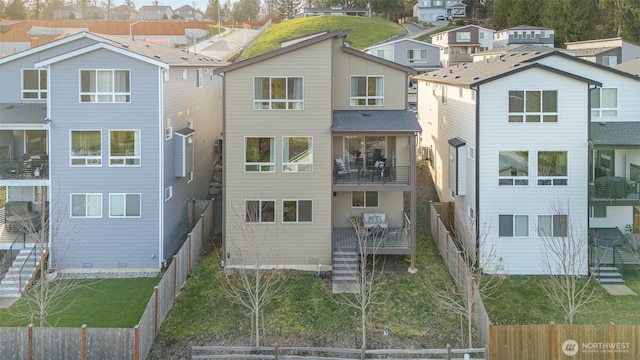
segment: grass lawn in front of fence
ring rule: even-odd
[[[59,312],[55,309],[65,309],[61,312],[53,315],[47,320],[55,327],[79,327],[84,324],[90,327],[131,328],[137,325],[152,295],[154,287],[159,283],[161,277],[148,277],[146,278],[103,279],[88,279],[79,281],[80,286],[75,287],[66,293],[52,309],[51,313]],[[0,309],[0,327],[23,327],[33,322],[38,327],[38,320],[29,320],[22,316],[15,315],[15,313],[28,314],[28,303],[22,298],[7,309]]]
[[[525,278],[513,277],[506,280],[502,283],[496,299],[484,299],[484,303],[492,323],[498,325],[521,324],[547,324],[553,321],[558,324],[568,324],[565,315],[559,307],[552,304],[542,287],[543,278],[539,277],[529,277]],[[627,271],[625,277],[626,285],[638,295],[615,296],[610,294],[598,283],[594,282],[593,284],[599,297],[597,301],[589,304],[574,317],[574,324],[580,324],[606,325],[612,322],[619,325],[630,324],[640,324],[640,312],[634,310],[640,308],[640,274],[633,271]]]

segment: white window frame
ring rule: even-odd
[[[141,193],[109,193],[109,218],[141,218],[142,203],[142,198]],[[129,196],[135,196],[136,194],[138,197],[138,215],[127,215],[126,211],[127,209],[127,203]],[[123,215],[112,215],[112,209],[113,197],[123,197]]]
[[[537,156],[538,167],[537,176],[537,182],[538,186],[568,186],[569,155],[567,150],[542,150],[537,152],[536,156]],[[540,153],[544,152],[554,152],[565,153],[566,163],[567,170],[566,168],[567,175],[549,175],[551,176],[540,175]]]
[[[618,57],[614,55],[609,55],[607,56],[603,56],[602,59],[602,65],[611,67],[617,65],[618,63]]]
[[[170,125],[169,127],[165,128],[165,140],[168,140],[172,139],[173,135],[173,129]]]
[[[376,191],[370,191],[361,190],[357,191],[352,191],[351,194],[351,207],[354,208],[378,208],[380,202],[379,198],[380,196],[380,192]],[[364,202],[363,206],[358,206],[354,205],[353,194],[357,192],[362,192],[363,194],[363,198]],[[369,205],[369,201],[367,201],[368,197],[367,198],[367,193],[376,193],[376,204],[374,205]]]
[[[276,151],[276,142],[274,136],[244,136],[244,145],[243,149],[244,153],[244,163],[245,173],[275,173],[276,165],[275,155]],[[250,139],[270,139],[270,162],[247,162],[247,141]],[[249,167],[257,167],[257,170],[248,170]]]
[[[512,238],[526,238],[530,237],[530,226],[529,215],[523,214],[499,214],[498,229],[498,236],[503,238],[507,237]],[[509,235],[500,235],[500,216],[511,216],[512,224],[512,233]],[[517,225],[520,223],[516,220],[526,218],[526,235],[515,235],[519,233]]]
[[[507,121],[510,123],[557,123],[559,120],[558,105],[559,107],[558,94],[558,90],[508,90],[508,112]],[[539,93],[540,101],[539,105],[540,111],[527,111],[527,93]],[[510,105],[511,97],[515,95],[516,92],[522,92],[523,97],[522,100],[522,111],[511,111]],[[555,93],[555,111],[545,111],[545,104],[544,97],[545,93]],[[538,117],[538,121],[529,121],[528,117]],[[520,120],[516,120],[519,116]]]
[[[428,57],[428,53],[426,49],[408,49],[407,52],[407,61],[410,63],[427,63]],[[418,54],[418,56],[415,55]]]
[[[254,110],[304,110],[304,77],[300,76],[254,76],[253,81],[253,94]],[[284,79],[285,85],[284,98],[278,98],[274,99],[271,91],[272,89],[272,83],[274,79]],[[257,87],[256,86],[258,79],[262,79],[263,80],[268,79],[269,85],[269,94],[262,94],[263,98],[259,99],[256,98]],[[301,94],[301,98],[300,99],[293,97],[289,99],[289,92],[290,80],[299,79],[301,88],[300,90]],[[274,104],[283,104],[285,107],[275,107]]]
[[[73,129],[69,131],[69,163],[71,167],[102,167],[102,130],[90,129]],[[98,132],[100,136],[100,146],[99,155],[89,155],[83,156],[73,155],[73,132]],[[74,160],[83,160],[85,164],[74,164]]]
[[[523,150],[499,150],[499,165],[500,163],[500,153],[505,153],[522,152],[527,153],[527,176],[511,175],[500,175],[501,168],[499,168],[498,178],[499,180],[498,182],[499,186],[529,186],[530,170],[530,156],[529,151]]]
[[[203,81],[204,83],[203,76],[203,69],[197,69],[196,72],[196,87],[200,88],[203,87]]]
[[[170,187],[165,188],[164,195],[165,202],[171,199],[173,196],[172,186],[168,186]]]
[[[309,136],[282,136],[282,173],[308,173],[313,172],[313,137]],[[308,151],[307,149],[308,157],[307,155],[308,161],[294,161],[297,159],[290,159],[288,155],[288,140],[293,138],[308,139]],[[300,155],[299,155],[301,159],[305,157]]]
[[[380,75],[361,75],[357,76],[350,76],[350,106],[384,106],[384,76]],[[357,90],[354,86],[354,80],[365,78],[365,96],[360,96],[357,94]],[[378,89],[378,80],[375,81],[376,85],[376,90],[375,95],[369,95],[369,79],[380,79],[380,89]],[[355,96],[354,94],[354,90],[356,90]]]
[[[281,220],[283,224],[299,224],[297,223],[308,224],[313,223],[313,200],[309,199],[282,199],[282,205],[281,209],[282,213],[282,220]],[[302,201],[311,203],[311,219],[307,221],[300,221],[300,202]],[[296,206],[295,211],[296,209],[295,221],[285,221],[285,213],[284,215],[285,207],[285,202],[295,202]]]
[[[245,223],[250,224],[275,224],[277,219],[276,214],[277,209],[275,205],[276,203],[275,199],[244,199],[244,219]],[[269,202],[273,203],[273,221],[263,221],[262,218],[263,215],[261,210],[259,215],[259,219],[256,221],[247,221],[247,202],[255,202],[256,200],[259,204],[259,209],[263,209],[263,203]]]
[[[618,113],[618,88],[608,88],[604,87],[602,88],[596,88],[591,90],[591,94],[597,94],[598,97],[599,107],[594,107],[593,103],[593,99],[594,95],[591,100],[591,114],[592,118],[609,117],[617,117]],[[615,92],[615,98],[616,102],[614,107],[607,107],[603,106],[603,92]]]
[[[103,195],[100,193],[70,193],[70,218],[103,218],[102,209],[103,202],[102,197]],[[73,202],[74,196],[79,196],[84,195],[85,199],[85,216],[73,216],[74,203]],[[87,206],[89,197],[98,197],[100,204],[99,210],[100,208],[100,215],[87,215]]]
[[[471,42],[471,32],[467,31],[459,31],[461,32],[456,32],[456,42]]]
[[[566,237],[568,232],[568,215],[564,214],[541,214],[536,216],[538,222],[536,227],[537,237],[540,238],[553,238]],[[547,218],[551,218],[551,236],[546,235],[541,232],[541,217]],[[555,226],[556,222],[554,219],[556,217],[564,217],[565,224],[564,233],[556,236]]]
[[[79,69],[79,103],[131,103],[131,71],[128,69]],[[123,91],[117,92],[115,89],[115,76],[116,72],[126,72],[128,88],[127,91]],[[103,91],[97,90],[100,88],[98,72],[111,72],[111,89],[107,91]],[[83,85],[82,81],[84,72],[93,72],[95,84],[95,91],[83,91]],[[88,100],[83,100],[83,97],[88,97]],[[124,101],[120,100],[121,97],[124,97]]]
[[[137,167],[141,166],[141,154],[142,148],[141,129],[110,129],[109,132],[108,146],[109,166],[114,167]],[[119,156],[112,156],[111,147],[111,140],[113,132],[134,132],[134,145],[137,139],[138,143],[136,147],[135,145],[133,150],[138,152],[138,154]]]
[[[48,88],[47,69],[41,69],[23,68],[21,74],[21,100],[42,100],[47,99],[48,93]],[[37,89],[25,89],[25,72],[30,72],[32,71],[37,72],[38,77],[37,82]],[[37,97],[25,97],[25,94],[35,94]],[[45,82],[44,86],[46,87],[42,88],[42,80],[44,76]]]

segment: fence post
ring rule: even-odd
[[[450,344],[447,344],[446,351],[447,349],[447,360],[451,360],[452,353],[451,352],[451,348]]]
[[[191,261],[192,253],[192,232],[189,232],[187,236],[187,243],[188,249],[187,247],[188,253],[188,273],[191,273],[192,269],[192,259]]]
[[[278,360],[279,359],[278,355],[279,357],[279,346],[276,344],[274,347],[274,354],[275,360]]]
[[[612,344],[616,342],[616,326],[615,322],[610,322],[609,327],[609,340],[610,344]],[[615,360],[616,356],[616,353],[614,347],[611,347],[609,351],[609,357],[611,360]]]
[[[140,341],[139,324],[134,327],[134,360],[139,360],[141,359],[140,348],[141,346]]]
[[[34,350],[33,331],[34,327],[33,324],[29,324],[27,328],[27,347],[28,345],[27,352],[27,356],[28,360],[33,360],[34,358]]]
[[[173,272],[173,299],[177,298],[176,297],[177,285],[177,275],[178,263],[178,259],[177,255],[174,255],[173,258],[173,263],[174,267]]]
[[[159,296],[159,287],[155,285],[154,290],[154,335],[157,335],[159,327],[158,325],[159,301],[158,294]]]
[[[82,360],[86,360],[87,356],[87,327],[84,323],[81,327],[80,352],[80,357]]]
[[[206,218],[205,220],[205,215],[204,213],[200,215],[201,228],[200,237],[200,251],[201,253],[205,245],[205,239],[209,237],[207,236],[206,235],[205,226]]]
[[[493,358],[493,355],[495,355],[495,349],[494,330],[494,326],[493,324],[489,324],[489,340],[488,338],[489,343],[487,344],[485,352],[486,354],[486,359],[484,360],[488,359]],[[493,349],[493,353],[491,353],[492,348]]]
[[[361,347],[361,360],[365,360],[366,358],[366,348],[364,344],[362,344]]]
[[[488,360],[490,359],[489,350],[489,345],[487,344],[485,344],[484,359],[484,360]],[[490,324],[490,328],[491,330],[491,326]]]
[[[557,342],[556,329],[556,325],[553,321],[549,323],[549,330],[550,360],[556,360],[557,358]]]

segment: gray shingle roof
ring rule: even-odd
[[[407,110],[335,110],[333,113],[333,124],[331,128],[332,132],[360,132],[364,131],[379,132],[418,132],[422,131],[416,115],[413,111]]]
[[[46,105],[41,103],[39,104],[0,104],[0,124],[44,124],[46,121]]]
[[[603,145],[631,145],[636,146],[640,145],[640,121],[636,122],[611,122],[591,123],[591,142],[594,146]]]

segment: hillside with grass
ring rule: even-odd
[[[351,47],[359,50],[396,36],[405,34],[406,30],[400,25],[394,22],[377,18],[372,18],[348,16],[316,16],[312,17],[301,18],[284,21],[271,26],[259,37],[249,47],[242,55],[240,59],[248,59],[280,48],[280,42],[293,39],[328,30],[351,29],[352,33],[347,36],[347,41],[351,42]]]

